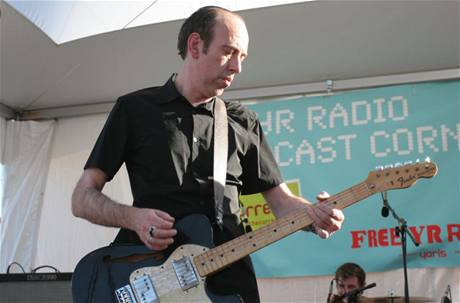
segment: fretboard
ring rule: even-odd
[[[306,208],[301,208],[268,224],[254,231],[245,234],[200,254],[194,257],[194,263],[200,276],[204,277],[210,274],[214,273],[256,251],[312,224],[312,220],[309,216]],[[342,209],[368,197],[373,194],[368,188],[366,183],[362,182],[329,198],[325,201],[320,203],[328,203],[332,208]]]

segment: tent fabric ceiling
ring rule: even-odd
[[[327,1],[316,1],[249,10],[240,12],[246,20],[250,36],[249,56],[244,65],[242,74],[237,77],[231,88],[233,90],[318,82],[328,79],[339,80],[456,68],[460,67],[459,19],[460,1]],[[182,21],[174,21],[126,29],[102,34],[57,45],[30,22],[2,0],[0,4],[1,50],[0,103],[16,112],[70,106],[113,102],[118,96],[143,87],[161,85],[173,72],[177,71],[181,63],[175,48],[177,33]]]
[[[202,6],[215,5],[234,11],[300,2],[311,1],[313,0],[254,0],[250,1],[238,0],[162,0],[110,1],[30,1],[6,0],[7,3],[27,18],[39,28],[57,44],[60,44],[94,35],[138,26],[183,19]]]

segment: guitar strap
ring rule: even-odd
[[[213,181],[216,223],[222,230],[223,226],[223,203],[227,169],[228,145],[228,123],[226,106],[223,100],[216,96],[214,111],[214,136]]]

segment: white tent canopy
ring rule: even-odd
[[[110,108],[118,96],[143,87],[160,85],[181,65],[175,46],[181,20],[141,26],[133,22],[126,26],[134,13],[122,20],[123,28],[113,32],[104,27],[101,34],[57,44],[9,4],[2,0],[0,7],[0,115],[6,118],[42,119],[59,118],[54,122],[44,121],[52,126],[52,139],[48,141],[49,158],[44,157],[43,163],[49,160],[48,171],[41,175],[45,180],[41,194],[35,201],[43,201],[37,219],[39,226],[28,256],[17,254],[31,268],[46,264],[53,265],[63,271],[72,271],[77,261],[86,253],[98,247],[106,245],[113,239],[116,229],[100,227],[74,217],[70,214],[70,195]],[[226,97],[234,99],[249,99],[316,92],[323,92],[327,89],[326,80],[333,80],[330,89],[336,90],[425,81],[460,78],[460,1],[320,1],[307,2],[241,11],[250,32],[249,58]],[[262,296],[266,302],[301,301],[308,297],[315,302],[324,302],[331,276],[261,280]],[[411,286],[415,287],[413,294],[440,297],[446,284],[459,285],[459,269],[428,268],[410,270]],[[390,289],[402,294],[402,272],[397,270],[384,273],[371,273],[368,281],[380,281],[380,287],[371,291],[370,295],[387,295]],[[130,204],[132,199],[125,169],[103,189],[105,193],[119,201]],[[28,123],[32,121],[5,121],[0,117],[0,156],[6,143],[14,141],[12,123]],[[458,299],[460,290],[453,288],[453,295]],[[225,1],[210,1],[220,6]],[[8,156],[14,158],[10,149]]]
[[[237,77],[229,93],[250,89],[262,89],[297,84],[321,84],[309,89],[320,91],[325,89],[324,81],[329,79],[334,81],[435,71],[449,71],[441,76],[445,78],[458,76],[459,58],[459,1],[314,1],[241,11],[246,20],[250,35],[249,57],[245,62],[242,74]],[[119,30],[57,45],[30,22],[5,2],[1,2],[1,72],[0,103],[6,115],[21,112],[112,102],[120,95],[133,90],[149,86],[161,85],[181,65],[176,49],[176,36],[182,21],[174,21]],[[252,97],[246,92],[231,97]],[[403,81],[410,82],[410,77],[405,77]]]
[[[311,1],[312,0],[278,0],[248,1],[234,0],[230,1],[194,0],[182,1],[172,0],[140,1],[61,1],[54,2],[44,1],[26,1],[8,0],[7,2],[39,28],[57,44],[61,44],[74,40],[108,32],[145,25],[148,25],[175,20],[184,19],[199,8],[209,5],[217,5],[233,11],[287,4],[291,3]]]

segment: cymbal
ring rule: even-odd
[[[363,297],[358,300],[358,303],[405,303],[405,298],[403,297]],[[410,303],[434,302],[437,302],[437,300],[431,298],[421,297],[410,297],[409,300]]]

